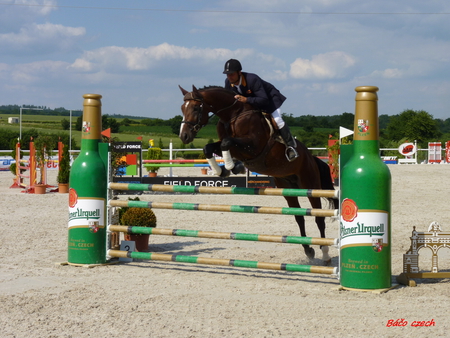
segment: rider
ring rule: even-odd
[[[227,75],[225,82],[225,88],[234,91],[236,94],[235,98],[241,102],[247,103],[258,109],[271,113],[279,129],[280,134],[286,146],[286,157],[290,162],[294,160],[298,157],[298,153],[296,149],[297,144],[290,132],[289,128],[282,118],[281,114],[280,107],[286,98],[271,84],[261,79],[258,75],[250,73],[242,72],[242,67],[240,62],[235,59],[230,59],[225,64],[223,74]]]

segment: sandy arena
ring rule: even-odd
[[[88,268],[58,265],[67,260],[68,195],[55,193],[39,195],[21,193],[21,189],[9,189],[14,176],[9,172],[0,172],[0,203],[3,216],[0,226],[0,303],[2,307],[0,318],[0,337],[162,337],[445,337],[449,336],[450,284],[449,279],[419,280],[416,288],[402,286],[385,293],[339,291],[339,280],[330,276],[277,271],[271,271],[147,261]],[[413,225],[420,231],[426,231],[433,220],[439,222],[444,231],[450,231],[450,214],[449,191],[450,165],[389,165],[392,176],[392,266],[393,279],[402,272],[402,257],[409,247]],[[234,258],[267,262],[321,265],[320,258],[309,263],[300,245],[151,236],[149,251],[229,259]],[[293,216],[164,210],[154,210],[160,228],[175,228],[287,235],[299,235]],[[218,204],[286,206],[283,197],[256,196],[180,195],[144,194],[140,200],[171,202],[179,201]],[[428,272],[432,257],[421,251],[420,269]],[[449,249],[439,260],[441,270],[450,271]],[[319,236],[313,218],[307,218],[308,236]],[[337,221],[328,224],[326,237],[337,237],[338,225]],[[200,175],[200,168],[176,169],[178,175]],[[333,267],[338,263],[338,251],[334,247],[330,251]],[[425,321],[432,325],[427,327],[412,327],[414,321]],[[56,172],[49,172],[49,183],[54,185]],[[387,326],[399,318],[405,326]],[[302,207],[310,207],[307,199],[303,198]]]

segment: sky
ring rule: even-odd
[[[281,109],[283,113],[295,115],[338,115],[345,112],[354,113],[355,87],[369,85],[378,86],[379,114],[396,115],[407,109],[428,111],[434,118],[450,118],[450,1],[396,0],[360,1],[352,0],[231,0],[225,1],[201,0],[0,0],[0,105],[29,104],[53,108],[82,109],[84,93],[102,94],[102,114],[121,114],[166,119],[179,115],[183,97],[178,85],[190,91],[194,86],[224,85],[223,66],[230,57],[240,60],[244,71],[256,74],[275,85],[287,98]]]

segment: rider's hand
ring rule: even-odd
[[[241,96],[242,95],[237,95],[236,94],[235,99],[241,102],[246,103],[247,101],[247,97]]]

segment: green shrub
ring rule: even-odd
[[[131,207],[122,214],[121,220],[121,224],[129,226],[150,227],[156,227],[157,222],[156,217],[152,210],[148,208],[141,208]]]
[[[147,159],[150,160],[158,160],[162,159],[162,153],[161,148],[155,147],[151,147],[153,148],[148,148],[147,153]],[[147,167],[147,170],[152,172],[156,172],[161,168],[159,167]]]
[[[68,145],[64,145],[61,161],[59,164],[59,169],[57,177],[57,182],[62,184],[66,184],[69,183],[70,171],[70,159]]]

